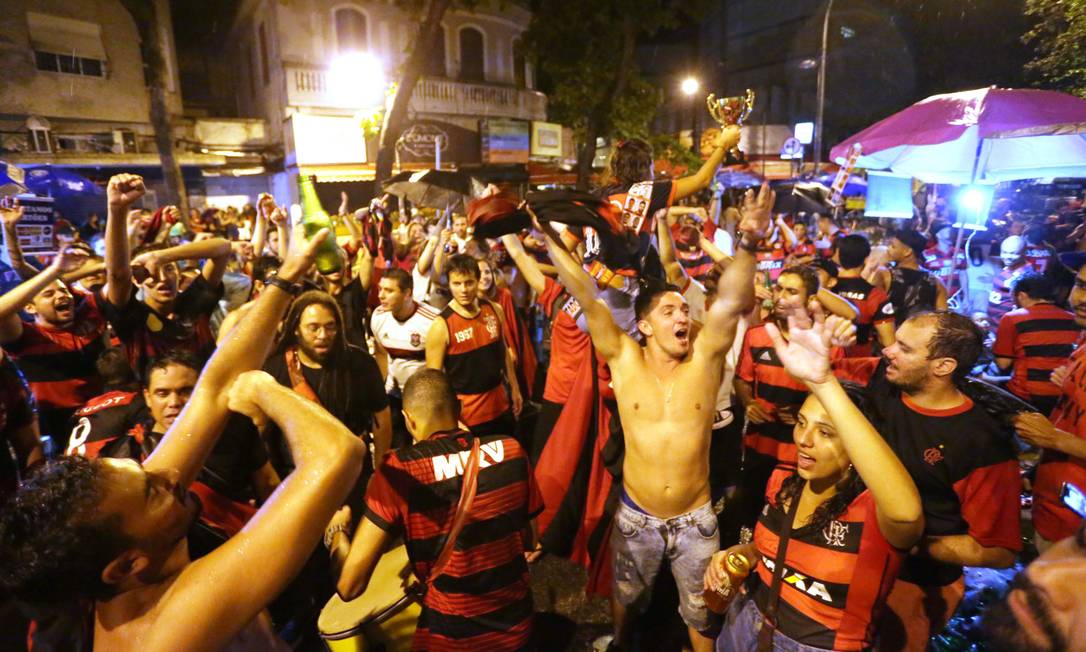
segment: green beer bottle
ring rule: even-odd
[[[335,227],[329,215],[323,208],[317,195],[315,185],[315,177],[306,175],[299,175],[299,188],[301,197],[302,223],[306,238],[312,238],[320,231],[325,228],[329,229],[329,234],[318,250],[316,257],[316,264],[318,271],[322,274],[331,274],[341,271],[343,267],[344,256],[336,241]]]

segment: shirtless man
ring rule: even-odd
[[[640,344],[616,326],[606,305],[599,297],[596,283],[564,247],[549,224],[545,230],[548,250],[563,284],[584,308],[592,340],[600,357],[609,364],[625,436],[622,500],[611,536],[615,582],[613,603],[616,643],[626,643],[627,610],[644,609],[663,558],[667,556],[680,593],[680,614],[687,625],[694,650],[711,650],[713,623],[702,598],[702,576],[718,542],[717,519],[710,505],[709,450],[716,399],[726,354],[732,344],[740,315],[753,304],[754,251],[768,230],[774,193],[764,186],[756,197],[752,190],[746,195],[740,231],[743,236],[734,259],[719,281],[720,294],[706,312],[705,323],[695,345],[691,345],[689,307],[675,287],[642,289],[636,303],[637,328],[644,344]]]
[[[360,471],[365,451],[360,441],[317,404],[281,386],[263,372],[252,372],[266,359],[274,331],[289,304],[292,285],[306,275],[327,229],[307,244],[299,228],[277,279],[208,362],[187,405],[143,466],[131,460],[66,457],[50,462],[24,483],[0,515],[0,585],[14,595],[33,600],[95,599],[95,650],[151,652],[181,650],[289,650],[275,635],[264,609],[304,564]],[[191,562],[185,538],[200,509],[187,491],[214,446],[231,410],[247,415],[259,424],[275,422],[289,438],[297,467],[240,533],[209,555]],[[118,183],[120,191],[135,200],[143,192],[141,179]]]

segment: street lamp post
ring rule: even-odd
[[[815,174],[819,174],[822,150],[823,127],[824,113],[827,59],[829,28],[830,18],[834,0],[828,0],[823,20],[820,60],[817,81],[817,104],[816,127],[814,149]]]
[[[691,150],[696,153],[699,151],[697,133],[697,105],[693,100],[700,89],[700,83],[695,77],[689,76],[682,80],[681,85],[681,91],[691,100]]]

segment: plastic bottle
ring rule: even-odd
[[[301,197],[302,223],[306,238],[312,238],[323,229],[329,229],[329,234],[318,250],[316,257],[316,267],[321,274],[332,274],[342,270],[344,261],[343,253],[336,242],[335,227],[329,215],[323,208],[316,192],[314,177],[299,175],[299,188]]]

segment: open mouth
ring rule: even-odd
[[[689,330],[686,328],[680,328],[675,331],[675,335],[677,339],[684,341],[688,338]]]
[[[810,469],[815,465],[816,461],[813,457],[802,453],[798,453],[797,463],[798,467],[804,469]]]

